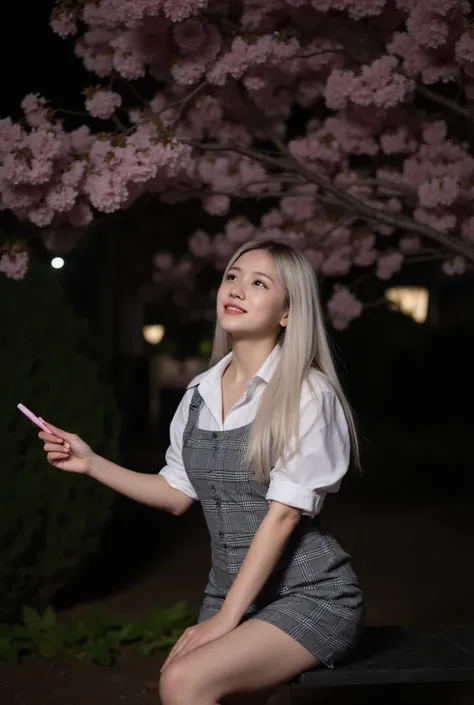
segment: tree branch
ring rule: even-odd
[[[357,182],[353,182],[357,185],[381,187],[382,188],[389,189],[410,195],[417,196],[417,190],[413,187],[403,183],[387,179],[373,178],[358,178]],[[349,183],[349,189],[353,184]]]
[[[241,93],[253,117],[279,151],[283,158],[280,162],[286,165],[286,171],[293,169],[308,180],[334,196],[343,205],[349,210],[365,218],[411,232],[415,232],[426,237],[474,262],[474,247],[458,239],[450,238],[443,233],[425,224],[419,223],[413,219],[404,216],[396,215],[383,209],[377,209],[335,185],[325,177],[307,168],[293,156],[279,136],[273,132],[247,94],[240,88]]]
[[[199,142],[194,140],[184,139],[182,142],[202,151],[215,151],[234,152],[250,158],[256,161],[261,162],[278,169],[284,171],[285,162],[280,158],[270,156],[266,153],[244,147],[231,142],[219,144],[220,143],[211,143]],[[295,171],[294,169],[290,169],[291,173]]]
[[[146,108],[151,111],[154,115],[158,116],[174,108],[179,108],[179,109],[172,123],[171,129],[173,132],[182,115],[183,111],[192,99],[208,85],[207,81],[202,82],[186,95],[170,103],[166,104],[158,111],[154,111],[151,109],[150,102],[138,92],[130,81],[124,80],[125,83],[138,101]]]
[[[441,261],[444,259],[444,255],[441,253],[437,253],[435,254],[429,254],[418,256],[408,256],[404,258],[407,263],[411,264],[415,264],[423,262]]]
[[[309,195],[296,190],[291,190],[283,192],[277,192],[257,193],[243,189],[239,191],[233,191],[201,189],[174,188],[157,195],[162,196],[171,195],[175,193],[180,193],[185,194],[189,197],[204,198],[215,195],[222,195],[231,198],[253,199],[257,200],[262,199],[278,199],[282,197],[306,196],[310,197],[319,202],[329,205],[340,205],[337,201],[329,196],[325,196],[321,194],[313,194]],[[326,232],[322,236],[327,237]],[[345,218],[351,217],[346,214]]]
[[[127,132],[129,129],[121,121],[119,117],[115,114],[110,118],[116,127],[120,132]]]
[[[432,101],[469,120],[474,122],[474,113],[468,108],[463,106],[431,89],[419,82],[417,82],[417,92],[424,97]]]
[[[130,91],[135,97],[143,106],[148,108],[149,106],[149,101],[142,96],[136,89],[131,82],[131,81],[122,78],[123,81]]]
[[[168,106],[167,110],[171,107],[177,107],[179,104],[179,108],[175,118],[174,118],[171,129],[174,130],[188,104],[193,100],[193,98],[207,86],[207,81],[203,81],[186,96],[182,99],[180,103],[175,103],[174,105]]]
[[[346,213],[337,220],[323,233],[316,238],[318,240],[324,240],[328,238],[332,233],[340,227],[351,225],[356,219],[357,221],[357,216],[352,215]]]
[[[91,114],[85,111],[80,111],[70,110],[62,108],[54,108],[53,111],[54,114],[60,114],[79,117],[84,118],[82,119],[87,118],[89,121],[91,118]]]
[[[443,233],[425,224],[418,222],[411,218],[395,214],[385,210],[375,208],[366,204],[360,199],[352,196],[342,189],[335,186],[325,178],[306,168],[291,155],[280,140],[276,138],[278,143],[282,145],[284,153],[288,153],[290,158],[276,158],[230,143],[224,144],[202,143],[187,139],[186,143],[198,149],[205,151],[229,151],[238,153],[286,172],[295,172],[301,175],[305,180],[315,184],[332,194],[333,198],[323,201],[319,194],[313,196],[321,201],[344,208],[348,211],[366,220],[373,221],[418,234],[431,240],[451,251],[456,252],[474,263],[474,247],[458,239],[451,238]],[[392,183],[387,181],[387,187],[392,188]],[[233,196],[229,192],[224,195]]]
[[[344,51],[344,48],[341,46],[340,48],[326,49],[320,49],[310,53],[306,54],[295,54],[295,58],[308,59],[313,57],[332,53],[332,54],[336,53],[340,53]]]

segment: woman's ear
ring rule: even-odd
[[[280,325],[283,327],[286,327],[288,322],[288,313],[285,313],[280,321]]]

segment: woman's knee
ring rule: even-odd
[[[164,668],[160,675],[159,684],[159,690],[160,700],[162,705],[192,705],[197,702],[201,687],[198,676],[189,665],[185,663],[188,660],[184,657],[175,659]]]

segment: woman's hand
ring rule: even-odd
[[[183,656],[187,653],[205,644],[224,636],[233,630],[238,624],[231,621],[220,613],[201,623],[188,628],[182,635],[173,647],[162,667],[161,671],[175,658]]]
[[[91,470],[91,466],[94,453],[90,447],[78,436],[64,431],[54,426],[48,422],[45,422],[53,433],[48,433],[41,431],[38,435],[40,439],[44,441],[44,449],[47,454],[47,460],[53,466],[65,471],[85,474],[89,474]]]

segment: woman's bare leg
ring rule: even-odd
[[[222,699],[228,695],[249,692],[268,691],[291,680],[295,676],[318,665],[317,659],[299,643],[277,627],[261,620],[253,619],[243,623],[227,635],[172,661],[161,673],[159,689],[162,705],[218,705]]]

